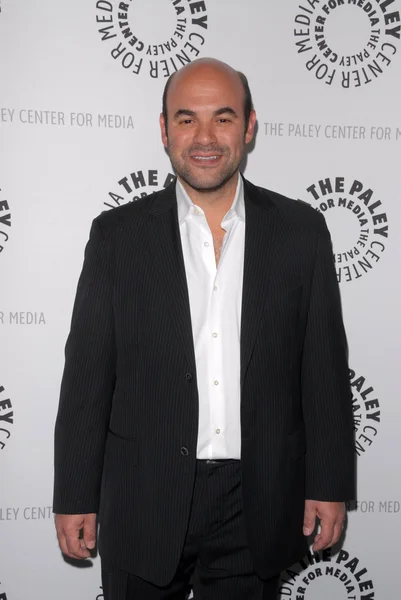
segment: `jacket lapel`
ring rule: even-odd
[[[277,239],[278,211],[266,194],[244,179],[244,192],[246,220],[243,286],[241,320],[241,384],[243,382],[259,329],[261,319],[266,306],[266,300],[271,271],[273,265]],[[158,284],[166,306],[166,313],[173,320],[173,329],[177,332],[178,340],[189,362],[188,367],[195,372],[196,368],[189,299],[178,220],[177,205],[174,182],[164,190],[154,195],[149,211],[149,236],[150,250],[159,278]]]
[[[245,215],[245,246],[241,324],[241,384],[243,382],[259,329],[262,316],[266,308],[266,301],[272,267],[274,263],[274,258],[277,236],[278,212],[275,206],[269,199],[266,193],[262,193],[257,187],[244,180]]]
[[[188,368],[194,372],[196,371],[194,348],[188,291],[178,220],[177,204],[175,190],[175,182],[174,182],[164,190],[155,194],[149,211],[149,240],[150,250],[159,279],[155,284],[159,286],[166,309],[166,318],[172,318],[172,329],[178,334],[178,340],[188,361]]]

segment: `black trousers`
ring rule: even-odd
[[[188,529],[182,555],[175,576],[167,587],[159,587],[132,574],[115,570],[102,563],[102,576],[104,600],[186,600],[192,587],[195,600],[276,600],[280,575],[267,581],[260,580],[254,570],[251,555],[247,545],[243,520],[241,490],[240,461],[230,460],[226,461],[197,461],[197,470]]]

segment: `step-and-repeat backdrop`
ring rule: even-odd
[[[325,216],[330,229],[350,349],[350,381],[352,386],[358,472],[358,501],[351,506],[342,549],[308,556],[282,574],[280,600],[382,600],[399,597],[401,486],[400,470],[401,405],[400,401],[401,295],[400,273],[401,103],[401,0],[156,0],[120,2],[116,0],[0,0],[0,480],[0,600],[102,600],[99,557],[76,567],[65,561],[57,547],[52,512],[53,436],[64,350],[78,277],[92,219],[101,212],[137,199],[167,185],[172,177],[170,164],[161,144],[158,123],[165,78],[195,58],[209,55],[225,61],[248,75],[258,116],[257,141],[249,154],[244,175],[257,184],[308,202]]]

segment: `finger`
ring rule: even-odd
[[[335,521],[333,531],[333,537],[330,545],[332,546],[337,543],[342,533],[345,523],[345,509],[338,514],[338,515]]]
[[[304,519],[303,528],[303,532],[305,536],[308,536],[312,534],[315,527],[316,521],[316,509],[307,504],[305,506]]]
[[[343,522],[336,522],[334,529],[333,537],[331,541],[331,546],[335,545],[339,540],[343,530]]]
[[[77,557],[69,552],[65,535],[60,533],[58,536],[59,546],[62,553],[66,556],[73,559],[76,559]]]
[[[79,531],[73,532],[75,533],[65,532],[66,544],[69,555],[72,555],[73,558],[80,559],[88,558],[90,555],[89,551],[85,548],[81,548],[81,541],[79,538]]]
[[[326,548],[330,545],[333,538],[334,532],[334,521],[325,522],[321,521],[321,529],[320,533],[316,536],[314,541],[313,550],[322,550]]]
[[[84,519],[83,538],[86,548],[91,549],[95,548],[96,542],[96,515],[89,515]]]
[[[318,551],[323,550],[330,546],[330,540],[329,538],[325,538],[320,534],[317,535],[315,539],[312,547],[313,551]]]
[[[63,554],[68,554],[68,551],[66,541],[64,534],[57,532],[57,536],[60,549]]]
[[[79,532],[79,542],[81,550],[85,550],[87,549],[84,538],[84,530],[82,527]]]

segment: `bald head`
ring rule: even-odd
[[[164,95],[163,113],[160,117],[160,124],[162,141],[169,154],[172,165],[180,181],[194,194],[221,194],[223,189],[230,196],[234,194],[238,179],[238,168],[245,154],[245,146],[253,139],[256,120],[256,116],[245,77],[224,63],[211,59],[200,59],[186,66],[171,77],[167,83]]]
[[[176,90],[179,94],[180,87],[187,87],[196,82],[202,80],[206,82],[214,78],[218,78],[227,85],[231,86],[243,99],[245,130],[246,132],[248,126],[250,115],[253,108],[253,103],[251,94],[246,76],[225,63],[216,59],[210,58],[201,58],[190,63],[170,76],[166,83],[163,94],[162,107],[162,113],[165,121],[166,131],[168,126],[168,96],[170,92],[174,93]]]

